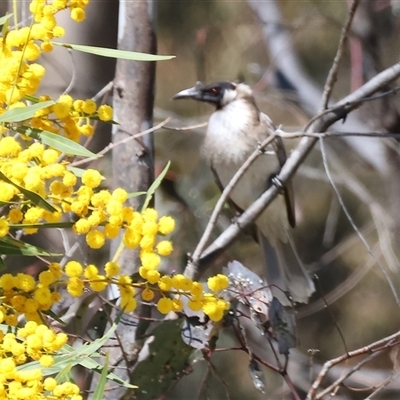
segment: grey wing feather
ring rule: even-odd
[[[275,297],[277,297],[283,305],[289,305],[290,303],[283,291],[288,291],[292,296],[295,302],[307,303],[310,296],[315,290],[314,284],[298,256],[290,237],[286,243],[279,241],[272,246],[266,237],[259,231],[259,242],[263,252],[266,264],[266,276],[268,284],[273,286],[271,289]]]
[[[295,211],[294,202],[294,194],[292,184],[290,181],[285,184],[283,196],[284,196],[287,214],[288,220],[291,227],[294,228],[296,225]],[[287,159],[286,153],[283,141],[281,137],[277,136],[273,143],[274,150],[278,159],[281,169],[285,163]],[[275,131],[276,129],[271,119],[264,113],[260,113],[260,118],[262,122],[266,127],[267,131]]]

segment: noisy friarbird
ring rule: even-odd
[[[250,87],[242,83],[220,82],[207,85],[198,82],[193,88],[183,90],[175,95],[173,99],[184,99],[188,98],[212,104],[217,108],[210,116],[204,144],[204,153],[216,177],[217,183],[223,188],[227,185],[238,170],[260,144],[275,131],[274,123],[267,115],[259,111]],[[295,218],[292,188],[290,181],[283,188],[282,193],[263,212],[256,221],[259,242],[265,258],[267,283],[280,300],[285,297],[281,292],[288,292],[293,301],[306,303],[315,289],[313,282],[298,257],[290,236],[290,227],[295,227]],[[270,186],[273,179],[279,172],[286,160],[286,154],[282,139],[277,136],[270,146],[261,154],[240,179],[230,194],[230,199],[238,209],[245,210]]]

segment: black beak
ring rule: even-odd
[[[204,84],[200,82],[197,82],[195,86],[191,88],[185,89],[181,91],[174,95],[172,99],[174,100],[179,99],[185,99],[189,98],[194,99],[200,99],[202,94],[201,91],[204,86]]]

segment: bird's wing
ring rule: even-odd
[[[230,197],[228,197],[227,202],[233,213],[241,214],[245,211],[237,205]],[[214,176],[215,181],[218,187],[221,192],[222,193],[224,189],[224,186],[223,186],[216,170],[210,162],[210,167],[212,172]],[[251,224],[250,226],[245,229],[245,233],[249,234],[251,236],[258,242],[256,225],[255,224]]]
[[[294,194],[291,180],[290,182],[286,182],[283,192],[289,224],[293,229],[296,225],[295,213],[294,202]],[[281,169],[285,163],[287,158],[285,149],[283,141],[281,137],[277,136],[273,143],[273,147],[279,162]],[[260,113],[260,121],[262,125],[264,130],[269,134],[270,132],[274,132],[276,129],[271,119],[264,113]]]

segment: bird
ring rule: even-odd
[[[227,186],[237,171],[262,142],[276,130],[272,120],[258,108],[251,88],[247,84],[225,81],[205,85],[198,81],[194,87],[178,92],[172,99],[191,99],[211,104],[216,108],[210,116],[203,146],[203,151],[221,190]],[[290,229],[296,226],[292,182],[287,182],[281,189],[281,194],[262,213],[255,222],[258,240],[264,256],[266,267],[265,279],[275,296],[285,305],[295,303],[307,303],[315,288],[312,280],[298,256],[293,244]],[[279,183],[274,180],[286,161],[286,153],[282,138],[277,135],[272,142],[245,172],[230,193],[230,201],[237,210],[245,210],[267,190],[270,185]]]

